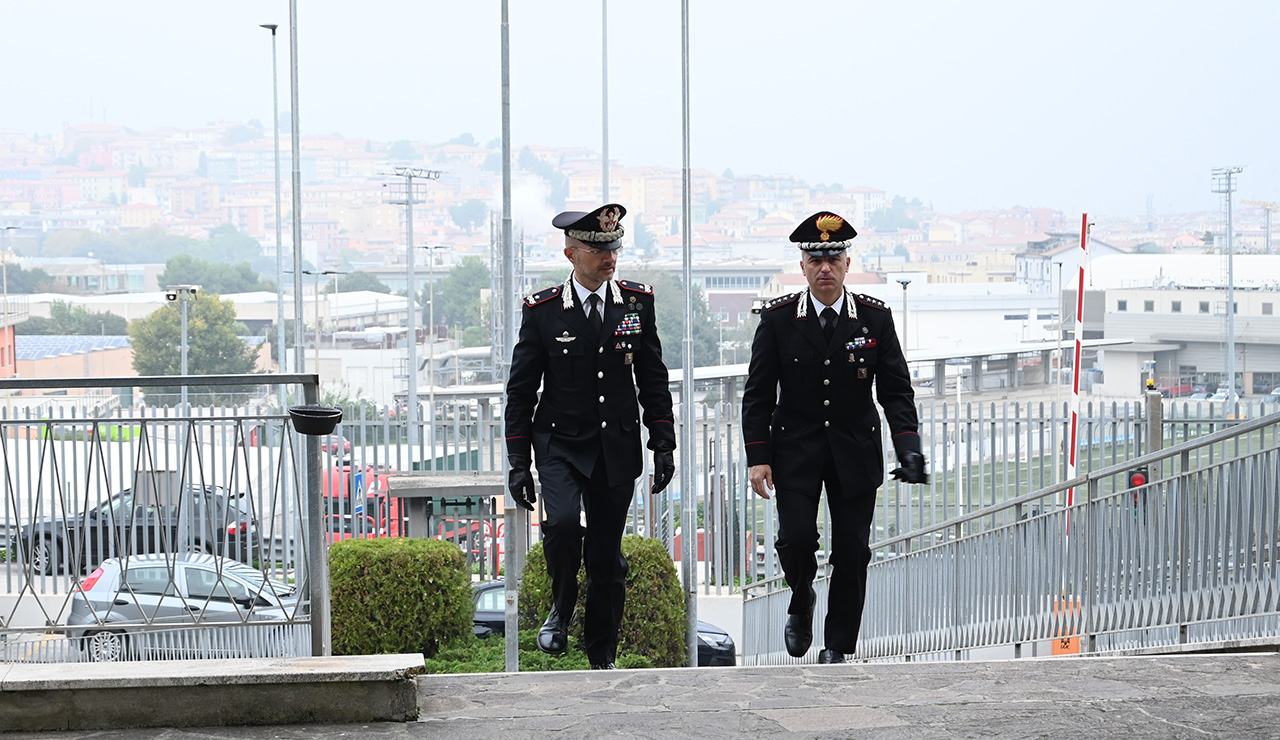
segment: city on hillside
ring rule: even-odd
[[[73,124],[52,135],[0,129],[0,248],[4,269],[2,377],[177,374],[175,354],[148,346],[141,328],[167,308],[204,314],[224,304],[226,330],[243,338],[245,351],[219,367],[191,367],[191,374],[305,369],[319,374],[330,397],[366,400],[385,410],[403,406],[412,363],[419,390],[494,382],[507,347],[497,340],[492,296],[501,294],[501,146],[463,134],[445,142],[375,140],[310,134],[300,140],[301,217],[294,218],[290,148],[277,149],[271,129],[255,120],[143,131],[108,123]],[[952,214],[935,211],[925,194],[889,192],[861,182],[808,183],[794,175],[691,171],[692,278],[697,366],[744,364],[749,354],[754,312],[764,300],[805,287],[788,235],[799,220],[821,209],[842,214],[857,228],[847,286],[891,305],[921,391],[942,394],[957,386],[979,392],[1020,386],[1024,373],[1062,383],[1075,328],[1075,295],[1079,283],[1081,214],[1031,204]],[[1150,380],[1170,396],[1211,395],[1233,370],[1236,394],[1268,396],[1280,386],[1280,258],[1271,245],[1272,202],[1251,196],[1240,177],[1231,200],[1212,190],[1207,172],[1203,212],[1158,214],[1150,204],[1143,214],[1090,214],[1082,337],[1088,343],[1080,369],[1085,390],[1109,397],[1132,397]],[[653,284],[660,294],[684,291],[681,169],[603,161],[596,150],[528,145],[513,149],[511,204],[519,293],[562,282],[567,268],[553,214],[617,201],[627,207],[627,247],[618,274]],[[662,326],[672,367],[681,366],[679,310]],[[413,250],[406,249],[406,200],[412,200]]]

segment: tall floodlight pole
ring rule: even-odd
[[[1227,341],[1226,362],[1226,382],[1228,386],[1227,399],[1225,406],[1226,413],[1232,413],[1238,399],[1235,382],[1235,341],[1234,320],[1235,316],[1233,254],[1233,206],[1234,176],[1242,172],[1243,166],[1215,168],[1212,173],[1214,183],[1213,192],[1222,194],[1225,217],[1226,239],[1226,288],[1227,292],[1226,309],[1226,337]]]
[[[494,309],[507,319],[502,324],[504,336],[500,338],[502,348],[496,367],[500,380],[505,381],[509,373],[511,354],[518,330],[515,314],[515,258],[512,239],[509,24],[509,0],[501,0],[500,35],[501,61],[502,199],[501,250],[502,268],[501,294]],[[504,571],[509,574],[522,572],[528,545],[529,525],[528,511],[516,506],[509,490],[504,498],[505,540]],[[505,589],[505,671],[519,672],[518,634],[518,589]],[[506,455],[501,453],[503,473],[510,471]]]
[[[407,360],[408,364],[407,411],[407,439],[412,461],[417,441],[417,361],[417,303],[418,289],[415,271],[415,253],[413,231],[413,204],[420,201],[416,199],[414,179],[438,179],[441,171],[397,166],[394,171],[394,176],[404,178],[404,193],[402,198],[392,197],[387,203],[406,206],[407,296],[408,300],[407,323]]]
[[[275,187],[275,228],[276,244],[277,326],[276,337],[278,368],[280,373],[286,373],[288,368],[285,334],[285,319],[283,283],[284,277],[282,235],[282,197],[279,128],[278,81],[277,56],[277,24],[260,24],[262,28],[268,29],[271,33],[272,57],[273,107],[274,163]],[[278,389],[280,403],[282,411],[286,406],[286,388],[281,384]]]
[[[320,340],[319,282],[321,276],[334,276],[348,273],[333,270],[313,271],[304,269],[303,274],[315,277],[315,282],[313,300],[314,326],[314,369],[317,374],[320,368],[319,356]],[[332,308],[329,315],[332,316]]]
[[[8,249],[8,235],[10,231],[18,229],[17,225],[0,227],[0,259],[3,263],[3,274],[2,278],[3,284],[3,316],[0,321],[4,329],[4,340],[6,347],[13,347],[12,337],[13,331],[10,319],[11,314],[7,284],[7,264],[9,260]],[[12,418],[11,392],[6,388],[6,418]],[[17,366],[11,352],[9,356],[9,365]],[[5,377],[10,377],[8,368],[5,369]]]
[[[294,290],[294,317],[295,363],[298,373],[305,373],[305,356],[302,333],[303,316],[302,279],[302,244],[299,103],[297,32],[297,0],[289,1],[291,89],[291,146],[292,162],[291,185],[292,230]]]
[[[434,320],[434,267],[435,261],[434,250],[446,248],[442,245],[424,246],[428,253],[429,262],[428,293],[428,321],[429,327],[428,363],[429,371],[428,380],[429,384],[428,391],[429,395],[430,423],[428,427],[428,446],[432,450],[431,461],[431,470],[435,469],[435,425],[436,416],[434,403],[435,395],[434,391],[436,383],[436,370],[434,362],[434,345],[436,341],[436,324]]]
[[[690,108],[689,71],[689,0],[681,0],[682,103],[682,219],[684,306],[684,335],[682,347],[682,380],[680,398],[682,423],[680,454],[683,547],[682,572],[686,596],[688,622],[686,630],[689,666],[697,666],[698,639],[697,634],[697,592],[696,575],[697,553],[697,498],[694,492],[696,456],[694,433],[694,372],[694,352],[692,336],[693,301],[691,219]]]
[[[602,203],[607,203],[611,201],[609,177],[608,114],[608,53],[607,34],[608,30],[607,13],[607,0],[602,0],[602,30],[601,34],[602,46]]]

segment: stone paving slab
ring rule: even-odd
[[[714,738],[762,736],[784,738],[851,738],[873,740],[955,740],[963,738],[1040,738],[1170,740],[1185,738],[1280,738],[1280,654],[1256,653],[1236,655],[1106,658],[1068,658],[956,663],[921,663],[579,672],[502,675],[418,676],[418,722],[142,730],[4,735],[5,740],[121,739],[158,740],[289,740],[307,738],[450,738],[520,740],[527,738]]]

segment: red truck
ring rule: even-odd
[[[397,471],[380,470],[370,466],[355,469],[353,476],[351,465],[342,465],[326,469],[323,473],[322,489],[325,505],[325,530],[330,543],[342,539],[406,536],[407,532],[407,518],[400,499],[389,495],[387,479]]]

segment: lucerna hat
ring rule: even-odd
[[[607,204],[591,212],[573,211],[562,212],[553,218],[553,227],[565,230],[565,235],[604,250],[614,250],[621,246],[621,240],[625,232],[620,223],[627,210],[619,204]]]

